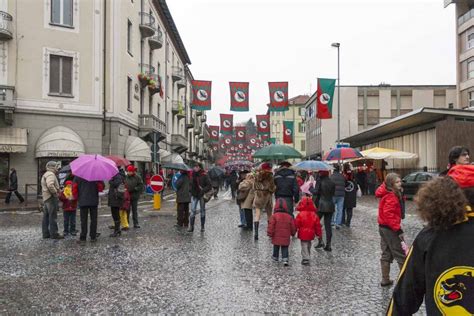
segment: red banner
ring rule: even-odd
[[[249,135],[249,140],[248,138],[249,144],[249,146],[252,148],[256,148],[258,144],[257,143],[257,136],[255,135]]]
[[[262,135],[259,137],[264,141],[268,140],[270,137],[270,135],[266,134]]]
[[[235,136],[235,140],[238,142],[245,142],[246,138],[246,126],[238,126],[234,127]]]
[[[230,147],[231,149],[232,143],[232,136],[230,135],[226,135],[223,137],[223,141],[225,145],[225,148],[229,149]]]
[[[270,115],[256,115],[257,123],[257,131],[259,135],[269,135],[270,133]]]
[[[270,104],[269,111],[288,111],[288,82],[269,82]]]
[[[219,126],[209,126],[208,129],[209,129],[209,133],[210,137],[209,139],[213,142],[217,142],[219,139]]]
[[[231,107],[231,111],[249,111],[249,82],[229,82],[230,87]]]
[[[191,103],[191,108],[195,110],[211,110],[211,88],[212,82],[208,81],[192,80],[193,99]]]
[[[220,129],[222,134],[227,135],[232,135],[233,133],[233,115],[231,114],[220,114],[221,124],[221,125]]]

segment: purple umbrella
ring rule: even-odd
[[[109,180],[119,172],[116,166],[115,162],[100,155],[89,155],[85,154],[76,159],[70,163],[72,173],[76,176],[80,177],[88,181],[102,181]]]

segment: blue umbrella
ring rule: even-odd
[[[328,164],[322,161],[310,160],[305,160],[307,161],[302,161],[296,164],[295,164],[294,168],[298,170],[315,171],[328,170],[332,170],[332,167]]]

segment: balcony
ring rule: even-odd
[[[149,44],[151,50],[159,49],[162,48],[163,44],[163,34],[160,28],[158,26],[155,31],[155,35],[151,36],[148,40]]]
[[[184,69],[180,67],[174,66],[172,68],[172,77],[173,81],[184,80],[185,76],[184,75]]]
[[[182,101],[177,100],[173,100],[172,103],[172,113],[176,115],[176,114],[183,113],[184,113],[184,107]]]
[[[187,138],[180,134],[172,134],[171,137],[171,144],[173,151],[178,152],[176,153],[181,153],[187,150],[188,148],[188,142]]]
[[[178,121],[186,117],[186,114],[184,110],[183,110],[179,112],[178,112],[176,116],[177,116]]]
[[[149,114],[141,114],[143,115],[139,115],[139,131],[140,137],[144,137],[145,136],[151,132],[157,132],[161,135],[159,137],[160,139],[159,140],[166,138],[166,123],[160,120],[160,119],[153,115]]]
[[[15,88],[12,86],[1,86],[0,84],[0,110],[3,110],[5,114],[5,122],[8,126],[13,124],[13,113],[16,108],[16,104],[13,98]]]
[[[142,89],[149,85],[151,80],[158,80],[158,76],[155,73],[155,69],[152,65],[141,63],[138,64],[140,71],[138,77],[139,82]]]
[[[207,119],[207,117],[204,113],[204,115],[202,115],[201,120],[202,123],[205,123]]]
[[[194,130],[194,134],[196,135],[200,135],[202,132],[202,128],[199,124],[199,126],[195,126]]]
[[[195,116],[198,117],[203,115],[203,112],[201,111],[196,111],[196,112]]]
[[[177,86],[178,90],[186,87],[186,83],[185,80],[180,80],[177,82]]]
[[[155,19],[151,14],[144,12],[139,12],[140,19],[140,23],[139,27],[141,34],[143,38],[148,37],[149,37],[155,34]]]
[[[4,41],[5,40],[9,40],[13,38],[12,25],[12,16],[4,11],[0,11],[0,40]]]
[[[193,129],[194,127],[194,123],[195,122],[191,121],[187,123],[186,126],[187,129]]]

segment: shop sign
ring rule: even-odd
[[[27,151],[27,146],[11,145],[0,145],[0,152],[7,153],[23,153]]]

